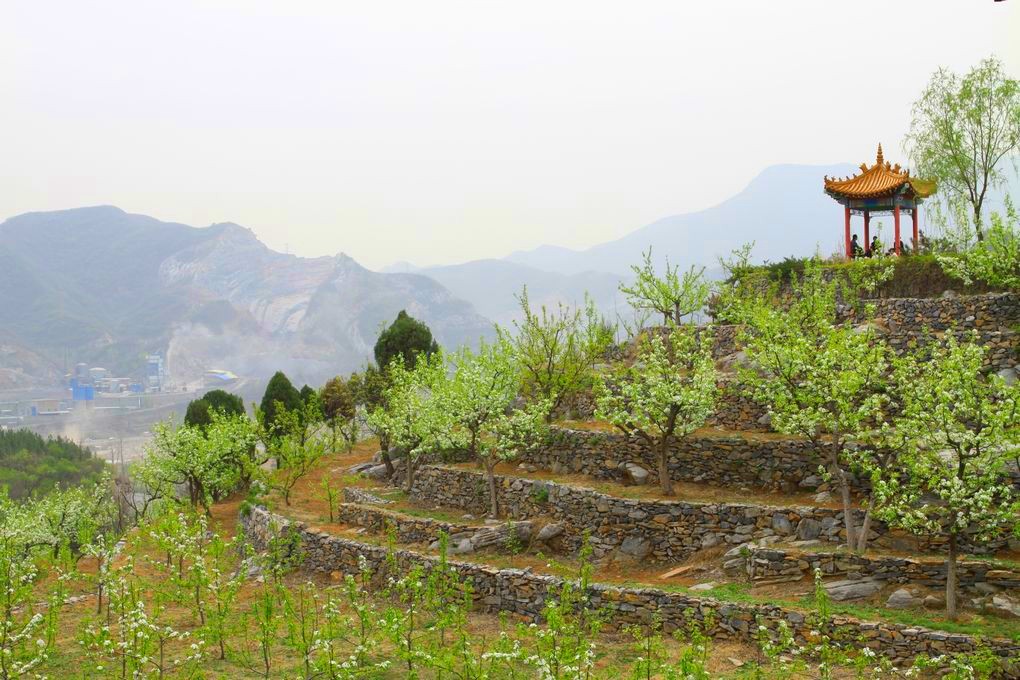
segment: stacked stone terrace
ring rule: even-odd
[[[340,521],[376,534],[393,531],[399,544],[435,547],[441,533],[451,537],[452,553],[471,553],[483,548],[501,551],[511,531],[522,544],[546,553],[575,554],[587,536],[599,564],[680,566],[693,555],[715,553],[719,568],[737,580],[760,582],[802,581],[808,584],[816,570],[844,584],[867,583],[870,595],[889,585],[935,590],[945,584],[944,536],[909,537],[874,521],[869,538],[878,555],[850,555],[840,548],[845,535],[842,509],[816,495],[814,503],[783,503],[781,494],[826,494],[826,486],[819,474],[819,461],[804,441],[769,433],[763,410],[730,379],[726,381],[721,408],[709,428],[672,447],[668,464],[674,479],[723,490],[719,496],[738,500],[742,489],[779,493],[774,504],[728,501],[708,503],[689,500],[623,497],[589,488],[584,482],[566,483],[528,475],[537,472],[578,475],[589,480],[655,484],[655,458],[642,442],[617,433],[576,428],[555,427],[548,447],[519,459],[519,473],[497,476],[497,495],[504,526],[439,521],[400,513],[377,496],[349,488],[339,509]],[[1020,297],[1010,293],[980,296],[877,300],[875,326],[897,350],[922,341],[930,334],[976,330],[992,350],[989,368],[1014,380],[1020,319]],[[686,608],[720,617],[715,635],[752,639],[757,616],[771,628],[783,619],[803,637],[804,614],[778,607],[727,603],[654,589],[595,587],[591,600],[610,608],[613,627],[648,622],[653,612],[664,616],[668,632]],[[543,601],[559,581],[553,577],[468,563],[455,566],[474,587],[479,607],[532,619],[540,616]],[[435,457],[418,470],[408,500],[420,507],[449,509],[479,517],[488,512],[488,490],[484,473],[470,466],[440,464]],[[382,548],[314,531],[258,510],[245,520],[245,529],[264,543],[268,534],[282,530],[299,532],[310,559],[309,568],[325,571],[357,572],[358,555],[367,557],[374,570],[383,570]],[[884,623],[868,624],[840,618],[838,625],[869,646],[899,661],[919,653],[934,654],[975,649],[973,638]],[[973,595],[995,596],[1020,589],[1020,570],[992,562],[967,559],[960,563],[960,586]],[[717,328],[715,353],[723,367],[740,361],[736,327]],[[963,552],[992,553],[1014,547],[1006,536],[989,542],[962,541]],[[412,551],[398,551],[398,563],[431,565],[432,556]],[[1020,653],[1016,644],[992,641],[992,650],[1004,656]],[[922,606],[922,590],[900,597],[903,606]]]

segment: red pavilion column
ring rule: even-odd
[[[901,242],[900,219],[900,207],[897,203],[894,208],[894,241],[895,253],[898,257],[901,253],[900,242]]]
[[[866,255],[871,255],[870,223],[870,211],[864,210],[864,250]]]
[[[846,256],[848,259],[852,258],[851,245],[851,209],[849,205],[845,205],[845,242]]]
[[[918,253],[919,241],[919,219],[918,214],[919,206],[917,202],[915,202],[912,213],[913,241],[913,249],[914,253]]]

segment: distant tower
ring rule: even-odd
[[[152,392],[160,392],[164,390],[166,379],[166,372],[163,357],[159,354],[152,354],[147,357],[146,382],[146,390]]]

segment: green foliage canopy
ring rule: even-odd
[[[1007,77],[1001,62],[989,57],[962,76],[942,68],[934,74],[914,106],[910,130],[906,144],[918,175],[938,179],[940,191],[954,213],[964,206],[969,209],[977,239],[984,240],[982,209],[989,189],[1000,185],[1006,180],[1001,165],[1006,158],[1020,150],[1020,81]]]
[[[399,356],[405,367],[410,367],[419,355],[431,356],[439,351],[439,347],[427,325],[407,314],[406,310],[401,310],[392,324],[382,331],[374,347],[374,354],[377,365],[381,368],[389,367],[394,359]]]
[[[285,412],[300,412],[304,403],[301,393],[295,388],[289,379],[282,371],[278,371],[272,377],[268,383],[260,404],[264,424],[270,436],[278,436],[282,427],[282,419]]]
[[[6,487],[10,497],[16,499],[43,494],[58,486],[70,487],[98,481],[106,469],[105,463],[94,457],[92,451],[64,438],[45,438],[27,429],[15,430],[0,430],[0,487]]]
[[[245,415],[245,409],[243,399],[239,396],[217,388],[208,392],[199,399],[189,402],[184,420],[185,425],[204,427],[211,423],[211,410],[224,415]]]

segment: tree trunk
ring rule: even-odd
[[[394,466],[387,450],[382,448],[382,461],[386,467],[387,473],[387,477],[392,477],[395,471]]]
[[[866,549],[868,541],[868,537],[872,520],[872,513],[873,499],[869,498],[868,504],[865,513],[861,529],[858,536],[857,547],[857,552],[864,553]]]
[[[668,437],[663,437],[660,441],[659,445],[658,468],[658,473],[662,494],[669,496],[673,495],[673,490],[672,483],[668,466]]]
[[[498,519],[499,515],[497,488],[494,475],[495,462],[486,461],[485,469],[486,469],[490,500],[490,517],[493,519]]]
[[[837,479],[839,484],[844,514],[844,523],[846,531],[846,545],[850,550],[854,550],[856,533],[855,529],[849,484],[844,471],[839,464],[838,455],[838,445],[834,444],[830,460],[830,472],[831,476]]]
[[[415,466],[409,451],[405,456],[406,464],[406,469],[405,490],[409,495],[412,490],[414,480]]]
[[[957,538],[954,532],[949,537],[949,550],[947,558],[946,595],[947,616],[951,620],[955,621],[957,617],[957,604],[956,600],[957,580],[956,566],[957,554]]]

